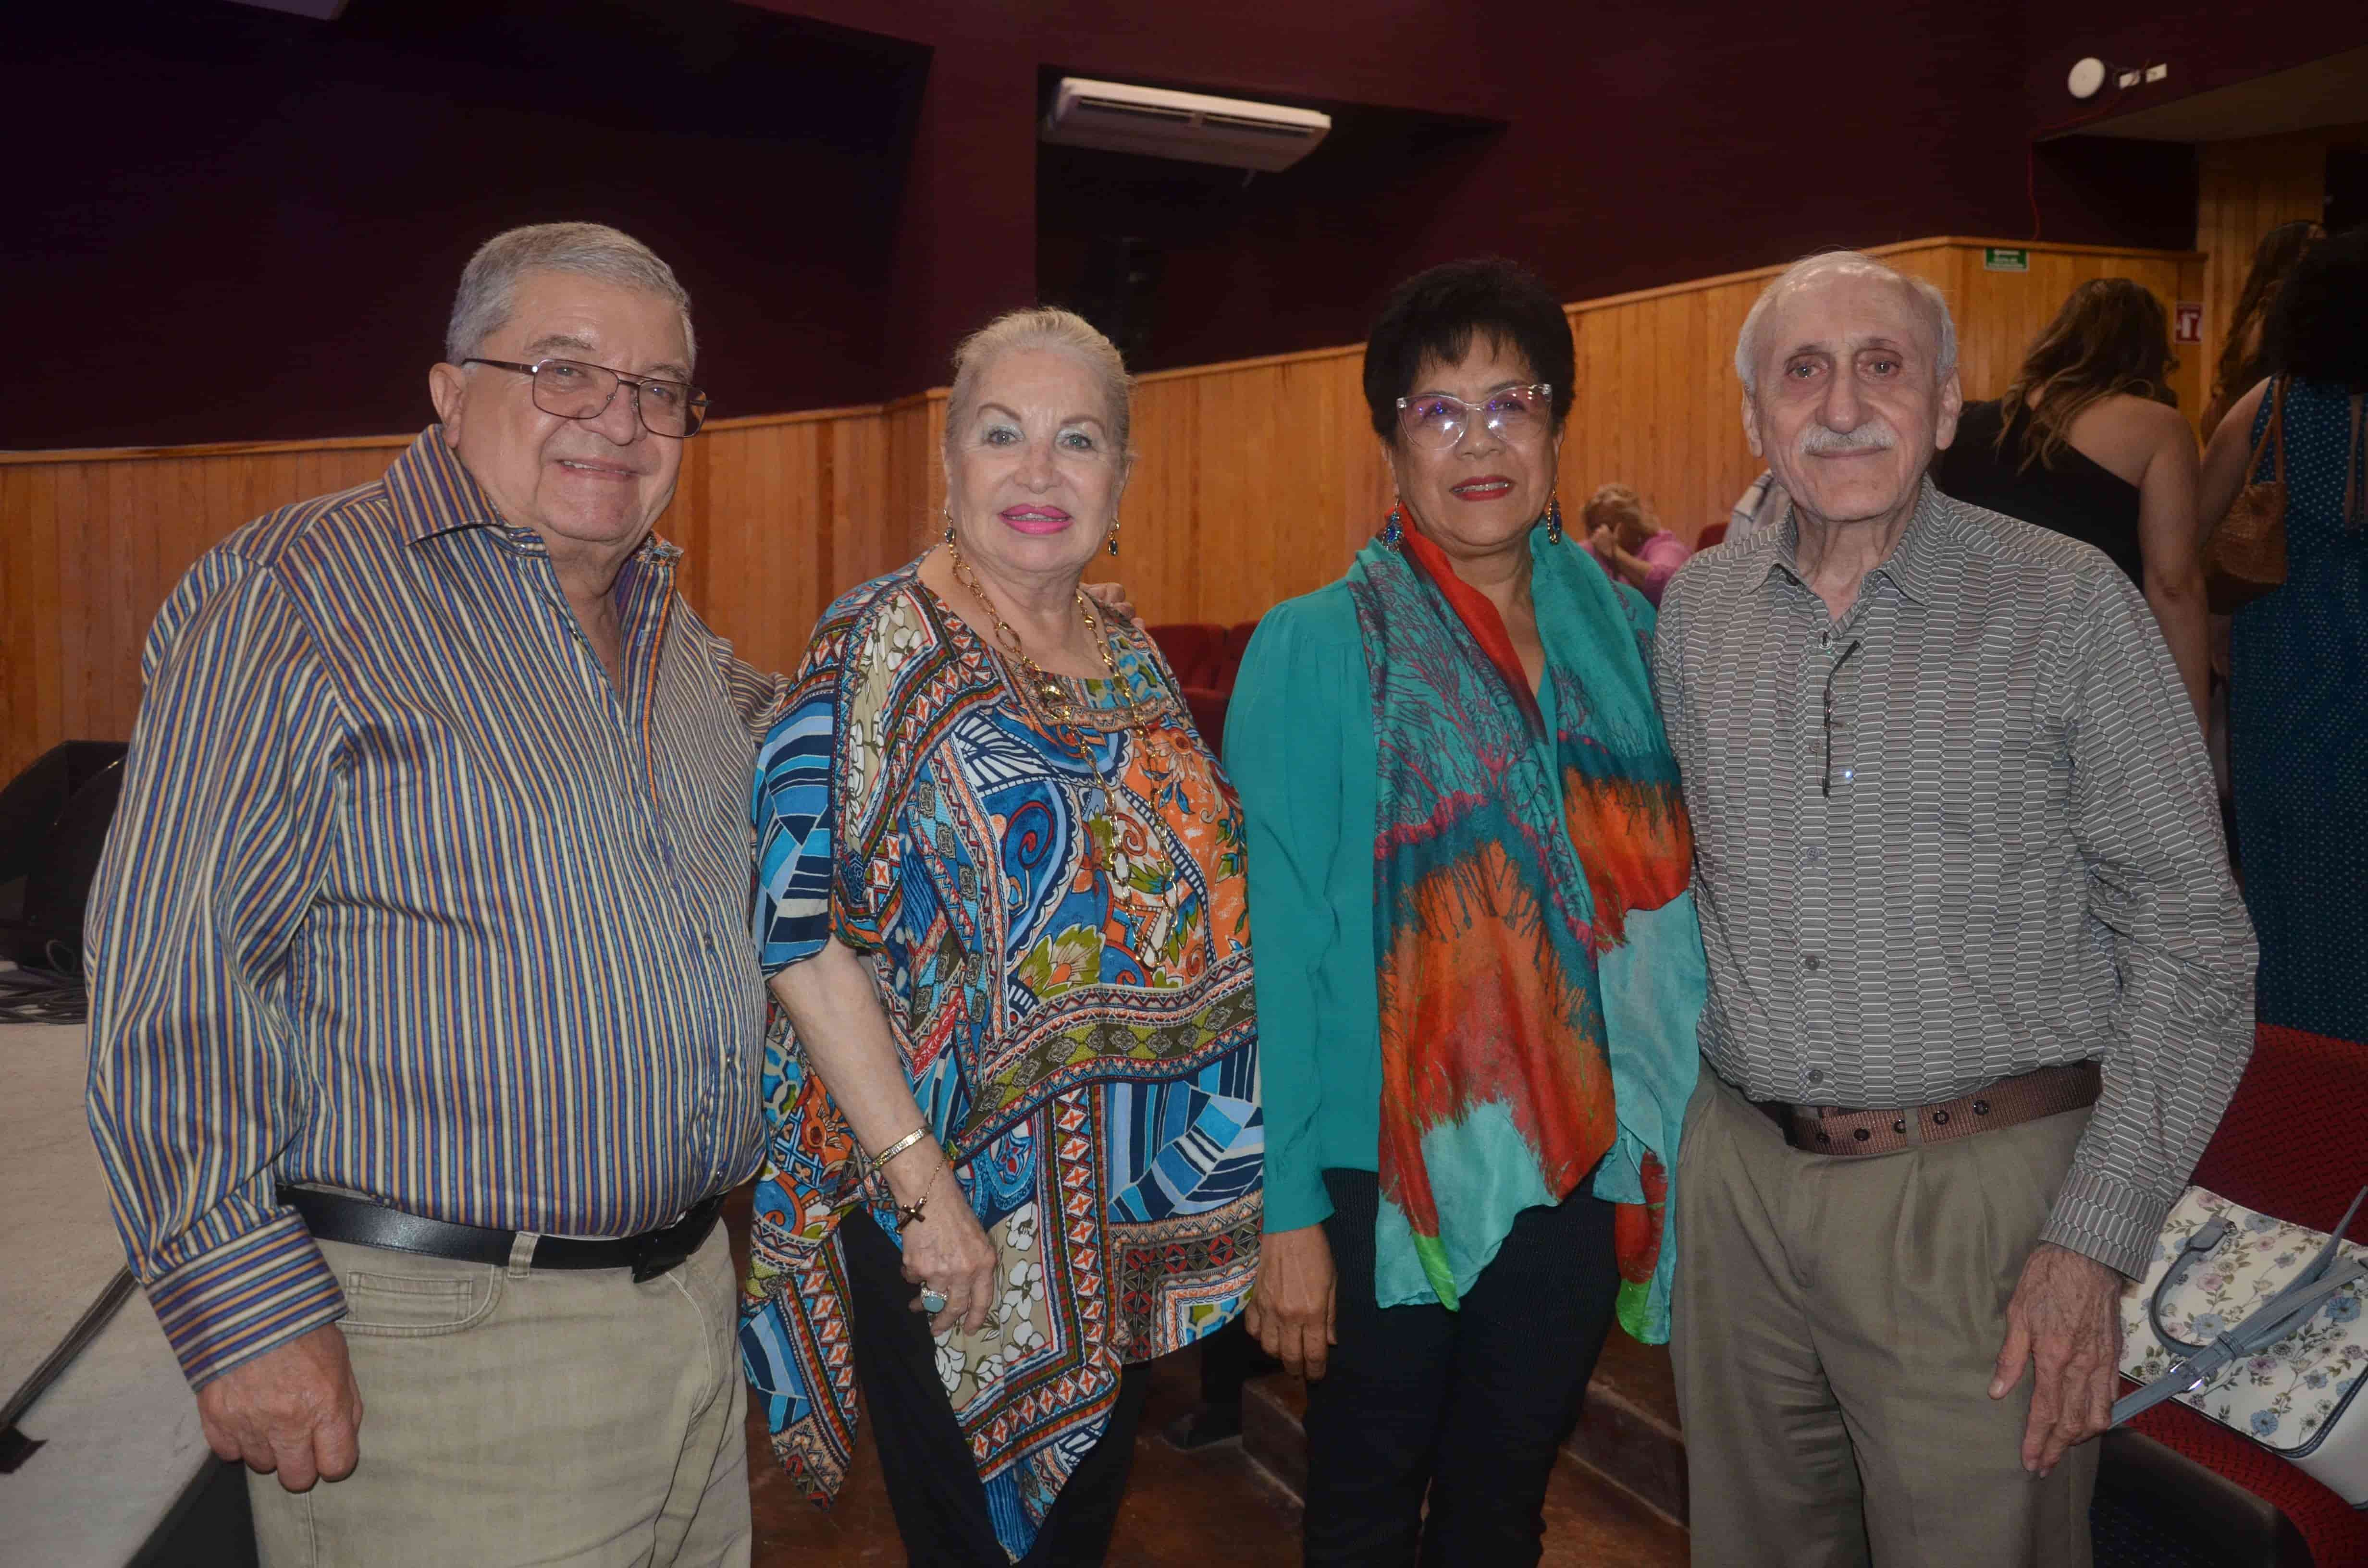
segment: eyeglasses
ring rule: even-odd
[[[1830,669],[1824,684],[1822,703],[1824,730],[1824,769],[1821,792],[1826,799],[1831,796],[1833,756],[1833,726],[1835,699],[1834,682],[1841,667],[1861,647],[1861,642],[1854,640],[1845,649]]]
[[[1456,445],[1464,438],[1476,408],[1484,429],[1508,441],[1523,440],[1543,426],[1551,405],[1552,385],[1543,382],[1501,390],[1475,406],[1446,393],[1427,393],[1395,400],[1401,431],[1410,440],[1427,447],[1442,448]]]
[[[630,389],[636,415],[643,427],[654,435],[678,439],[696,434],[705,420],[710,400],[702,390],[680,381],[630,375],[605,367],[561,358],[547,358],[529,364],[472,357],[461,363],[484,365],[527,375],[531,381],[531,397],[539,410],[556,416],[583,421],[598,417],[609,407],[620,385]]]

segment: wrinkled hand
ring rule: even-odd
[[[2027,1361],[2034,1369],[2034,1388],[2021,1455],[2025,1470],[2047,1475],[2070,1448],[2106,1430],[2117,1383],[2121,1339],[2119,1300],[2125,1282],[2118,1273],[2094,1260],[2053,1244],[2041,1244],[2027,1261],[2007,1311],[2009,1329],[1988,1392],[1992,1400],[2003,1398],[2019,1383]]]
[[[933,1191],[926,1186],[927,1176],[914,1181],[911,1196],[899,1195],[903,1201],[916,1201],[928,1190],[923,1219],[902,1226],[904,1276],[909,1282],[944,1293],[949,1304],[930,1318],[932,1334],[942,1334],[959,1324],[972,1333],[983,1326],[997,1301],[996,1278],[997,1255],[963,1195],[954,1175],[939,1158],[928,1163],[918,1159],[896,1162],[926,1169],[935,1179]],[[911,1311],[924,1311],[916,1294]]]
[[[1133,620],[1137,617],[1136,608],[1127,594],[1122,582],[1082,583],[1081,589],[1111,615],[1121,619]]]
[[[1257,1276],[1245,1314],[1245,1325],[1267,1353],[1279,1358],[1289,1372],[1313,1380],[1322,1380],[1327,1369],[1328,1348],[1336,1343],[1336,1269],[1321,1224],[1265,1234]]]
[[[358,1462],[358,1433],[364,1411],[342,1333],[333,1323],[316,1329],[236,1367],[201,1387],[196,1396],[203,1431],[213,1451],[223,1460],[243,1460],[255,1471],[277,1474],[281,1485],[290,1493],[305,1493],[319,1480],[339,1481],[351,1472]]]

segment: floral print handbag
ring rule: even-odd
[[[2368,1374],[2368,1318],[2362,1310],[2368,1289],[2368,1249],[2243,1207],[2203,1188],[2192,1187],[2170,1212],[2144,1280],[2123,1297],[2123,1373],[2142,1387],[2115,1406],[2115,1421],[2164,1397],[2172,1397],[2285,1459],[2357,1506],[2368,1506],[2368,1413],[2354,1412]]]

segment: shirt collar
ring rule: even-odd
[[[539,553],[546,549],[539,533],[507,522],[444,437],[441,425],[430,425],[389,469],[385,483],[406,541],[416,544],[434,537],[470,528],[500,528],[513,545]],[[681,549],[653,532],[636,548],[632,560],[650,562],[671,562],[681,557]]]
[[[1929,474],[1922,478],[1917,507],[1906,530],[1890,553],[1866,574],[1868,579],[1883,578],[1907,601],[1925,603],[1932,589],[1939,556],[1952,525],[1951,500],[1938,490]],[[1762,580],[1781,570],[1796,581],[1806,582],[1797,563],[1798,506],[1789,507],[1783,524],[1769,533],[1769,562]]]

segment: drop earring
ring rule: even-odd
[[[951,517],[951,505],[948,501],[942,512],[944,523],[942,537],[943,542],[951,547],[955,542],[954,530]]]
[[[1114,519],[1107,541],[1107,551],[1109,555],[1114,558],[1120,554],[1119,539],[1119,525]]]
[[[1402,506],[1395,504],[1380,536],[1381,541],[1386,548],[1394,551],[1400,550],[1403,542]]]
[[[1550,543],[1560,544],[1565,540],[1565,526],[1557,494],[1551,495],[1544,516],[1547,526],[1547,539]]]

